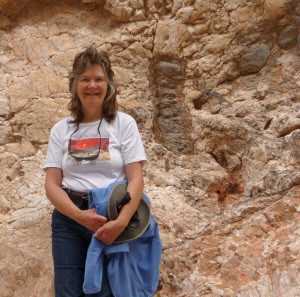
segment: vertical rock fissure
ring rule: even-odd
[[[191,122],[187,113],[187,109],[184,104],[184,100],[183,89],[185,77],[185,68],[184,61],[175,59],[173,57],[172,61],[165,57],[155,57],[153,62],[151,71],[152,75],[153,104],[154,106],[153,132],[156,140],[169,150],[173,152],[177,152],[185,154],[191,153],[192,147],[189,137],[191,126]]]

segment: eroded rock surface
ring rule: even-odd
[[[111,58],[118,85],[120,110],[127,112],[136,119],[144,141],[148,162],[145,166],[145,191],[151,199],[153,212],[159,223],[164,249],[161,268],[161,278],[156,297],[174,296],[281,297],[300,297],[300,257],[299,252],[300,204],[300,95],[299,25],[300,7],[298,1],[277,0],[233,1],[215,0],[211,1],[189,0],[106,1],[94,0],[37,1],[31,0],[12,1],[0,0],[0,189],[0,227],[1,231],[0,296],[11,297],[37,296],[54,297],[51,250],[51,217],[52,207],[45,197],[43,163],[45,157],[50,128],[59,120],[68,114],[68,73],[75,54],[92,44],[107,51]]]

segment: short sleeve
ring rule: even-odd
[[[49,167],[62,168],[62,162],[64,153],[63,148],[63,143],[62,143],[56,130],[58,130],[53,128],[50,133],[50,135],[47,152],[46,160],[43,168],[44,170]]]
[[[122,132],[122,142],[121,147],[123,160],[125,165],[136,162],[145,161],[147,161],[141,137],[139,133],[137,125],[134,119],[132,117],[131,119],[128,123],[124,128]]]

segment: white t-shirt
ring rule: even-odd
[[[147,160],[145,154],[143,145],[135,120],[130,116],[121,112],[117,112],[116,118],[109,123],[103,118],[100,128],[101,140],[98,132],[98,128],[100,121],[89,123],[80,123],[78,131],[72,135],[76,128],[76,124],[68,123],[74,119],[70,116],[55,124],[51,130],[46,160],[44,165],[44,169],[50,167],[61,168],[63,171],[62,186],[77,191],[87,192],[89,189],[107,187],[110,183],[126,179],[125,165],[135,162],[143,161]],[[98,158],[94,160],[87,159],[99,154]],[[69,139],[72,134],[70,148],[69,145]],[[81,158],[80,160],[75,159],[73,156]]]

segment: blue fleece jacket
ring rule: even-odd
[[[162,244],[159,236],[158,225],[152,214],[149,226],[142,236],[132,241],[119,244],[115,243],[107,246],[93,236],[89,247],[86,261],[85,276],[83,291],[87,294],[93,294],[98,293],[101,289],[104,255],[108,256],[107,274],[111,290],[114,297],[149,297],[153,296],[157,288],[159,279],[159,268],[162,250]],[[89,191],[89,200],[90,208],[96,207],[97,214],[108,217],[107,205],[110,192],[114,185],[118,183],[127,183],[127,181],[121,181],[110,184],[107,188],[93,189]],[[147,196],[143,193],[143,197],[151,207],[150,201]]]

